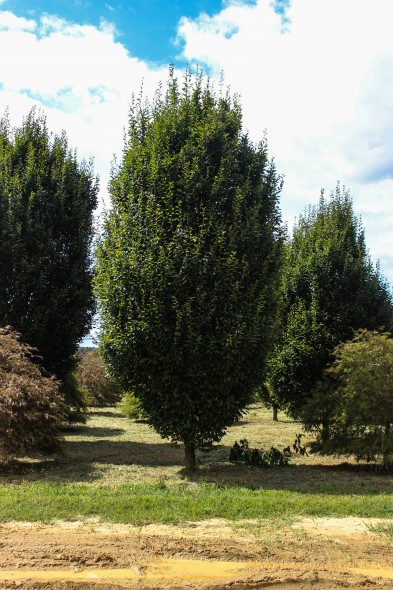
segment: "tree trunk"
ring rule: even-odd
[[[273,403],[272,405],[273,413],[273,421],[278,421],[278,407],[277,405]]]
[[[330,419],[326,418],[322,421],[322,426],[321,437],[322,443],[326,443],[329,439],[330,435],[329,429],[330,423],[329,425],[329,420]]]
[[[185,467],[186,469],[191,471],[196,469],[196,464],[195,447],[194,443],[185,443]]]
[[[392,461],[392,457],[390,452],[389,443],[390,430],[391,426],[390,420],[387,420],[385,424],[385,431],[384,435],[385,440],[383,442],[383,463],[385,467],[387,467],[391,465]]]

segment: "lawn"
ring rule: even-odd
[[[149,522],[179,522],[219,517],[235,520],[273,517],[328,516],[393,517],[392,473],[376,471],[345,458],[326,458],[316,455],[305,457],[293,455],[289,467],[257,468],[228,462],[229,451],[234,442],[246,438],[252,446],[268,450],[272,445],[280,449],[292,444],[297,433],[301,432],[301,425],[281,415],[278,422],[273,422],[269,411],[258,404],[251,406],[240,422],[231,427],[221,442],[210,453],[198,453],[199,469],[191,475],[183,470],[183,448],[159,437],[146,423],[126,420],[116,408],[92,410],[87,424],[74,426],[65,431],[64,452],[62,456],[18,460],[0,469],[0,520],[50,521],[54,519],[74,520],[93,517],[114,522],[141,524]]]

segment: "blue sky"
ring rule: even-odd
[[[181,75],[185,64],[199,64],[215,80],[223,71],[232,91],[240,93],[245,127],[254,141],[261,140],[266,129],[270,152],[285,180],[281,201],[283,219],[291,226],[296,216],[309,204],[317,202],[321,188],[331,192],[338,181],[350,188],[356,213],[361,215],[366,233],[366,241],[373,259],[380,259],[382,271],[393,284],[393,37],[393,0],[174,0],[170,2],[159,0],[113,0],[95,2],[87,0],[39,0],[33,3],[23,0],[0,0],[0,113],[8,107],[12,122],[18,124],[34,104],[46,111],[49,128],[59,133],[64,129],[80,157],[94,158],[95,168],[101,179],[101,203],[108,203],[107,183],[113,154],[121,155],[123,132],[132,93],[139,92],[142,81],[145,93],[151,95],[160,80],[165,81],[169,63],[174,63]]]
[[[42,0],[34,3],[33,8],[30,0],[9,0],[3,3],[3,7],[22,17],[38,17],[44,13],[56,15],[74,23],[98,26],[103,19],[115,25],[118,37],[121,43],[125,45],[131,54],[149,62],[165,64],[183,62],[178,57],[180,53],[176,41],[178,23],[182,17],[195,18],[202,13],[212,16],[222,8],[224,3],[220,0],[172,0],[168,2],[158,0],[102,1],[76,0]],[[278,0],[277,9],[281,8],[283,0]],[[255,0],[248,0],[247,4],[255,4]]]

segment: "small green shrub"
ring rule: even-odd
[[[351,341],[345,342],[336,347],[333,352],[334,363],[326,370],[324,378],[318,385],[304,408],[304,423],[307,430],[316,434],[316,440],[311,449],[325,455],[354,455],[357,461],[378,462],[385,467],[391,467],[393,463],[393,340],[391,333],[363,330],[359,330]]]
[[[287,465],[289,463],[289,459],[285,454],[274,447],[272,447],[267,451],[260,450],[256,448],[250,448],[247,439],[241,439],[239,445],[236,441],[230,451],[229,458],[230,461],[238,461],[246,463],[246,464],[260,467],[283,466]]]
[[[303,436],[304,435],[299,433],[295,435],[295,440],[292,446],[293,450],[294,450],[295,454],[298,454],[302,456],[308,456],[307,449],[306,445],[302,444],[301,440]],[[284,453],[285,451],[287,449],[284,449]]]
[[[134,420],[142,419],[146,419],[146,415],[139,400],[130,392],[126,392],[123,396],[119,406],[122,414],[128,418]]]

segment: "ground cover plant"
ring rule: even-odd
[[[116,408],[92,409],[88,424],[69,427],[65,430],[64,456],[53,458],[22,459],[0,469],[0,520],[42,521],[94,518],[111,521],[141,524],[149,522],[180,522],[220,517],[232,520],[310,516],[349,516],[393,518],[392,474],[388,471],[376,471],[349,459],[345,461],[319,456],[293,455],[288,467],[263,469],[228,461],[229,451],[236,441],[247,438],[260,448],[283,448],[293,444],[300,427],[299,423],[287,419],[273,422],[270,413],[260,405],[252,405],[241,421],[231,427],[221,443],[208,452],[198,454],[199,468],[192,476],[183,470],[183,448],[160,438],[147,424],[128,420]]]

